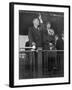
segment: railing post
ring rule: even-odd
[[[32,66],[33,70],[33,77],[34,79],[36,75],[36,71],[35,68],[36,70],[35,63],[35,59],[36,61],[35,56],[35,50],[34,52],[33,50],[32,55],[33,67]]]
[[[29,56],[30,62],[30,72],[32,75],[33,70],[32,69],[32,52],[29,52]]]
[[[33,79],[35,76],[35,53],[36,52],[32,51],[30,53],[30,74],[31,72]]]
[[[42,77],[42,50],[38,50],[38,77]]]

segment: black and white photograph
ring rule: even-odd
[[[11,40],[14,40],[12,44],[14,49],[12,53],[11,57],[13,56],[13,61],[11,58],[10,64],[11,65],[10,67],[12,71],[10,71],[10,81],[11,87],[15,86],[38,85],[42,85],[46,84],[46,85],[66,83],[69,83],[70,78],[69,75],[70,74],[69,69],[70,60],[69,59],[69,34],[70,29],[69,24],[70,23],[69,18],[69,11],[70,7],[68,6],[59,6],[45,5],[47,6],[40,4],[22,4],[22,5],[18,3],[11,3],[10,6],[10,13],[11,11],[10,18],[11,20],[10,29],[13,30],[11,36],[12,34],[14,35],[10,37],[13,39]],[[12,79],[12,83],[11,81]],[[13,15],[15,16],[12,16]]]
[[[19,26],[20,24],[19,29],[19,79],[36,78],[40,78],[57,77],[63,77],[64,75],[64,13],[52,12],[42,12],[26,11],[20,10],[19,13]]]

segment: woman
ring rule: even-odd
[[[54,31],[51,27],[51,23],[49,22],[47,22],[46,25],[46,30],[43,30],[43,43],[44,57],[44,61],[43,59],[44,67],[44,73],[46,73],[47,75],[48,71],[51,71],[53,69],[55,62],[56,53],[51,51],[51,50],[55,50],[55,35]]]
[[[43,30],[43,49],[45,50],[49,50],[54,49],[55,45],[55,34],[53,29],[51,29],[51,24],[52,23],[48,22],[46,24],[46,30]],[[51,47],[53,48],[50,48]]]

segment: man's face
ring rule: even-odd
[[[34,25],[38,26],[39,24],[39,20],[38,19],[34,19],[33,24],[34,22]]]

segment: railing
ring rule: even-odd
[[[64,53],[64,50],[33,50],[35,51],[27,50],[25,51],[26,48],[22,48],[24,49],[20,50],[19,54],[20,56],[19,55],[20,59],[21,60],[25,63],[24,64],[25,67],[28,62],[30,67],[29,69],[30,71],[28,72],[32,73],[32,78],[38,77],[42,78],[40,77],[43,77],[43,75],[48,75],[48,71],[52,69],[53,67],[53,69],[57,69],[58,68],[62,70],[62,71],[61,71],[63,75],[63,70],[64,68],[62,67],[64,67],[63,62],[64,58],[63,60]],[[26,70],[26,69],[27,68],[23,69]]]

